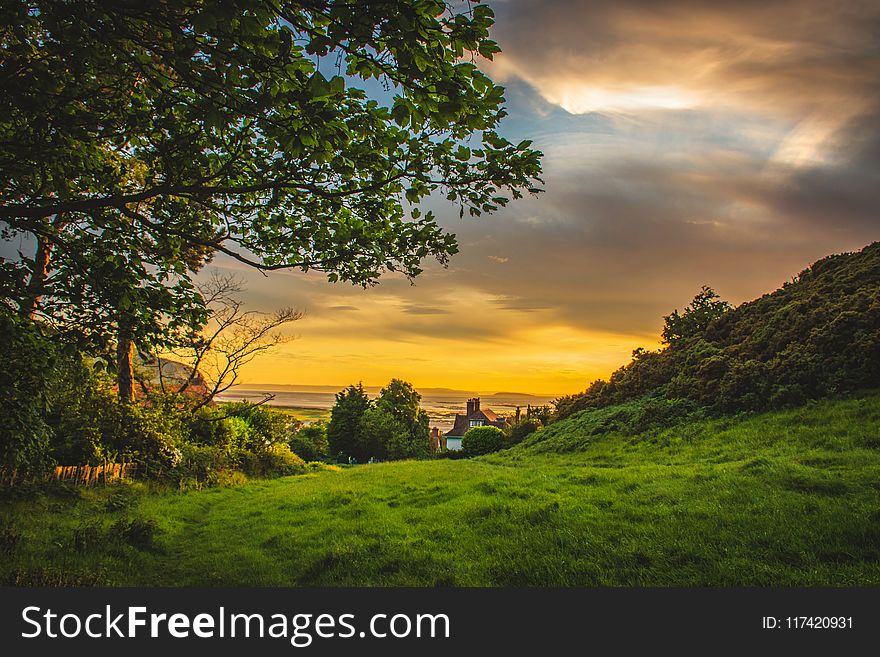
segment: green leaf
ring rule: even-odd
[[[396,104],[392,110],[392,118],[399,126],[404,127],[409,123],[410,112],[408,106],[401,104]]]

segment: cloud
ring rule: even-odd
[[[430,261],[413,286],[404,278],[392,275],[370,290],[328,284],[324,276],[295,274],[252,275],[252,306],[266,310],[282,305],[321,309],[296,324],[302,338],[292,347],[310,356],[295,373],[301,382],[336,383],[334,372],[382,385],[391,374],[423,376],[422,385],[491,389],[490,381],[521,375],[520,388],[572,391],[623,363],[635,346],[655,346],[664,315],[687,304],[704,283],[737,304],[775,288],[811,262],[830,253],[857,249],[880,237],[880,126],[877,34],[880,10],[876,3],[799,1],[698,2],[662,0],[512,1],[496,3],[496,37],[504,51],[488,71],[506,85],[509,115],[502,129],[511,140],[530,139],[544,152],[546,192],[476,220],[459,218],[457,210],[439,198],[428,201],[443,227],[457,234],[460,248],[447,270]]]
[[[854,121],[877,111],[879,86],[876,35],[880,20],[880,5],[854,0],[830,3],[823,0],[700,2],[685,0],[548,0],[539,4],[522,0],[499,4],[496,36],[503,50],[489,70],[502,80],[520,79],[531,85],[543,99],[575,114],[594,112],[629,115],[689,109],[757,113],[785,123],[789,131],[776,156],[787,162],[813,162],[823,159],[825,145]]]

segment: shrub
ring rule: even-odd
[[[290,440],[289,444],[293,452],[302,458],[306,461],[326,461],[329,457],[329,447],[326,426],[323,422],[316,422],[301,428]]]
[[[264,450],[257,452],[247,452],[241,467],[245,473],[252,475],[277,475],[284,476],[304,473],[307,469],[305,461],[291,451],[287,444],[272,444]]]
[[[474,456],[491,453],[497,451],[503,447],[503,433],[499,428],[492,426],[482,426],[469,429],[462,438],[462,452],[468,456]]]
[[[21,535],[17,528],[12,523],[4,522],[0,527],[0,554],[9,555],[14,553],[21,539]]]
[[[185,481],[190,480],[200,484],[207,483],[216,477],[217,473],[225,469],[231,469],[237,466],[235,458],[229,451],[222,447],[206,445],[185,444],[181,446],[181,459],[174,471],[168,474],[180,485]]]
[[[128,510],[136,506],[139,502],[139,496],[132,488],[123,484],[115,486],[105,502],[105,509],[109,512],[123,511]]]
[[[152,548],[154,539],[157,529],[157,525],[156,521],[150,518],[144,518],[137,517],[130,519],[122,519],[116,522],[111,528],[111,533],[113,537],[129,545],[138,549],[145,550]]]
[[[534,420],[524,420],[513,426],[510,433],[509,440],[510,444],[517,444],[536,431],[540,428],[540,424]]]
[[[86,552],[95,550],[105,542],[105,536],[102,524],[98,521],[91,521],[89,522],[84,522],[74,529],[73,536],[73,546],[76,551],[81,552]]]
[[[14,470],[19,478],[42,472],[47,463],[51,430],[44,418],[51,386],[57,373],[56,367],[58,355],[55,348],[36,323],[20,319],[5,310],[0,310],[0,351],[3,355],[3,365],[0,369],[0,463],[0,469]]]
[[[242,420],[247,427],[247,432],[243,436],[241,446],[247,449],[256,449],[269,444],[287,442],[294,431],[298,429],[300,425],[299,421],[284,413],[262,404],[257,405],[244,401],[224,405],[221,409],[222,413],[228,416],[230,420]]]

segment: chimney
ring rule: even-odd
[[[480,411],[480,398],[478,397],[473,399],[474,405],[474,412]]]
[[[478,401],[474,398],[467,400],[467,415],[468,417],[472,416],[475,412],[476,408],[478,408]]]

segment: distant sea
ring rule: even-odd
[[[521,407],[524,414],[528,405],[537,406],[551,403],[556,396],[508,392],[485,394],[470,393],[465,391],[443,390],[418,391],[422,394],[421,406],[428,413],[431,425],[446,430],[451,429],[456,414],[466,412],[466,400],[475,396],[481,397],[481,409],[489,409],[502,416],[513,418],[517,406]],[[218,397],[218,401],[260,401],[269,393],[275,397],[267,404],[282,407],[293,407],[319,409],[331,409],[335,402],[335,392],[307,390],[297,390],[292,386],[282,387],[247,385],[233,387]],[[377,396],[378,390],[367,388],[367,392],[372,399]]]

